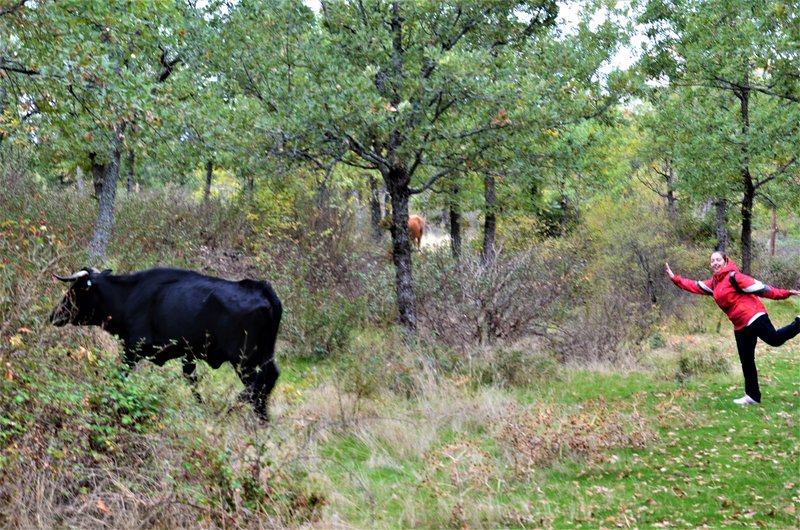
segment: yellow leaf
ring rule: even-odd
[[[97,503],[97,508],[101,510],[103,512],[107,514],[110,513],[110,509],[107,506],[102,500],[98,500]]]

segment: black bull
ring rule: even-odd
[[[274,356],[275,343],[282,313],[282,305],[269,283],[250,280],[235,282],[206,276],[187,270],[156,268],[125,275],[116,275],[87,268],[68,277],[55,277],[73,284],[49,318],[56,327],[68,324],[99,326],[124,341],[124,363],[130,366],[145,357],[160,366],[170,359],[183,358],[183,372],[194,381],[195,359],[203,359],[214,369],[228,361],[234,366],[245,387],[241,397],[251,403],[259,417],[267,419],[267,401],[279,375]]]

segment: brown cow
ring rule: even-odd
[[[410,215],[408,221],[408,225],[410,236],[413,242],[415,242],[419,250],[421,250],[421,240],[424,233],[425,225],[425,221],[421,216],[417,215]]]

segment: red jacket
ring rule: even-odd
[[[740,272],[734,262],[729,259],[726,265],[715,274],[712,279],[701,281],[691,280],[675,275],[671,280],[680,288],[695,294],[712,295],[718,306],[725,312],[737,331],[745,327],[762,314],[766,314],[766,308],[758,297],[781,300],[792,296],[790,291],[769,286]]]

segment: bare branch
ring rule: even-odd
[[[15,65],[11,63],[7,63],[3,60],[0,60],[0,71],[16,73],[31,76],[40,75],[40,72],[38,70],[34,70],[20,66]]]
[[[27,0],[19,0],[17,3],[0,9],[0,17],[11,14],[17,11],[24,6]]]
[[[775,171],[763,179],[759,181],[754,184],[754,188],[757,189],[761,187],[771,181],[777,178],[783,174],[798,161],[798,157],[795,156]]]
[[[175,66],[182,60],[178,54],[175,58],[170,60],[168,57],[168,52],[166,47],[161,46],[162,53],[160,58],[160,62],[162,69],[158,77],[158,82],[163,82],[171,75],[173,71]]]
[[[412,195],[419,194],[429,189],[439,180],[453,173],[455,168],[448,168],[436,174],[429,179],[422,187],[418,188],[410,188],[408,192]]]

